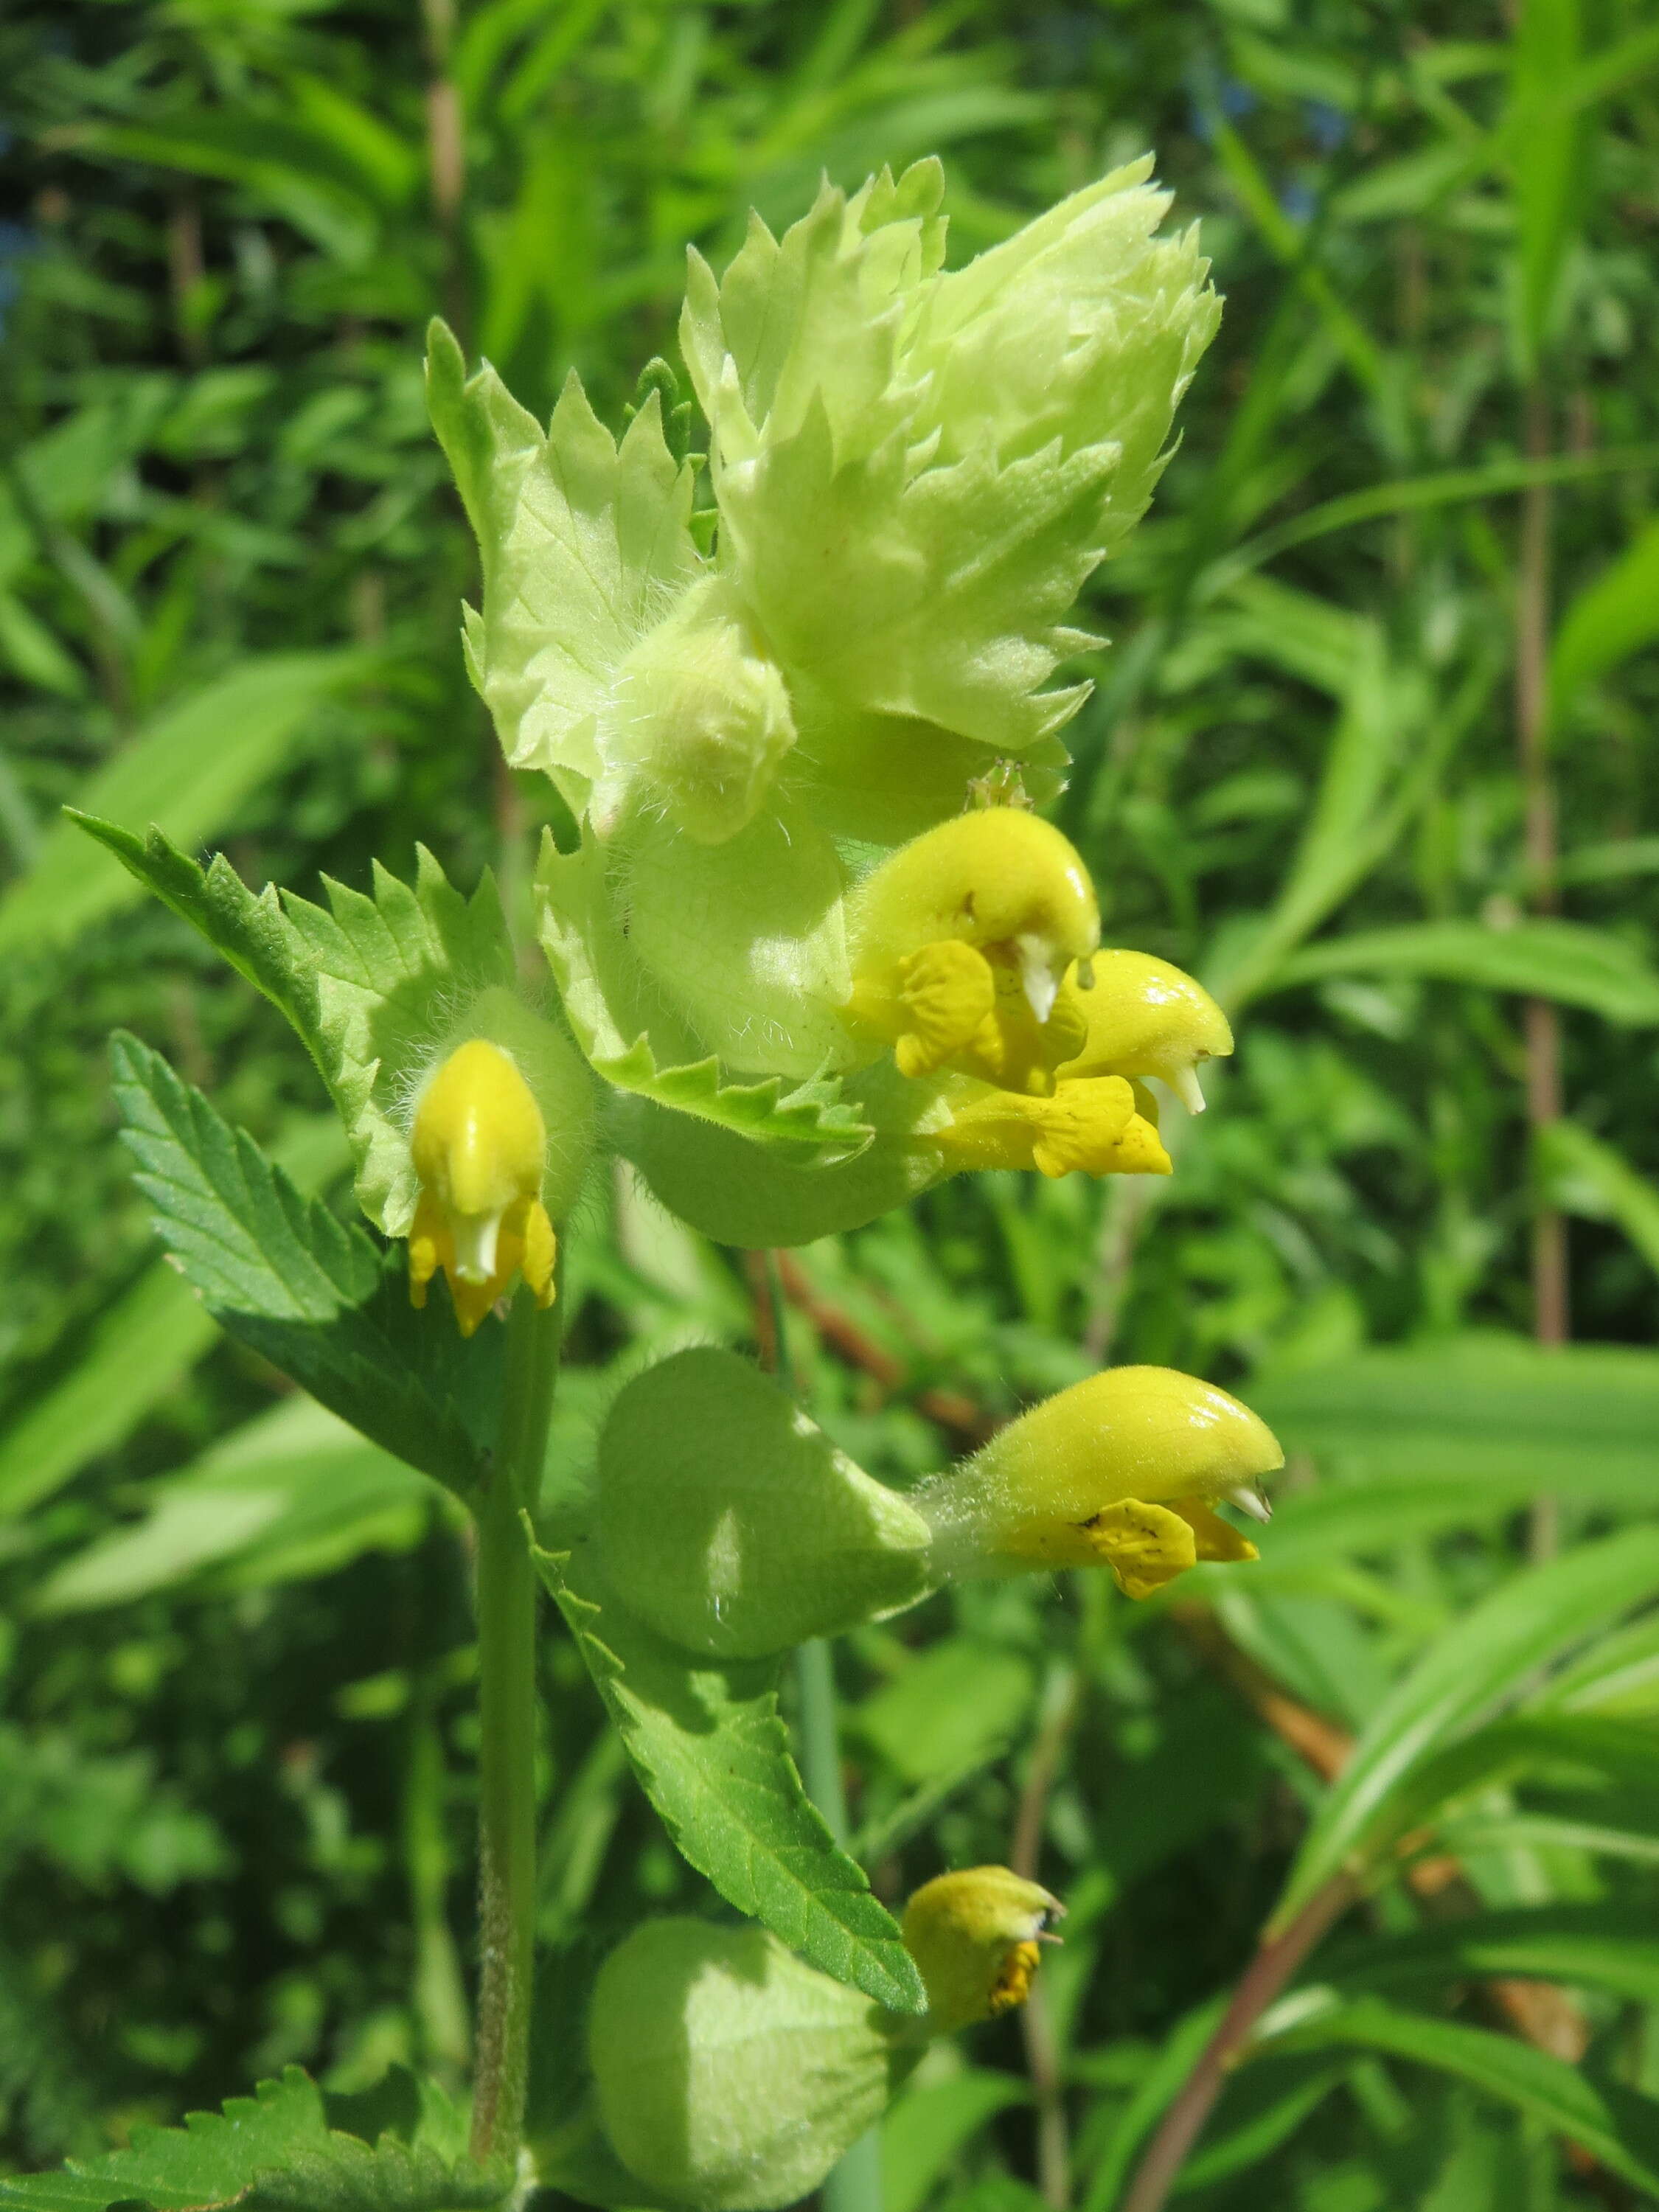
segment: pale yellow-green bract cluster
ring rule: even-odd
[[[672,449],[654,390],[617,441],[571,377],[545,429],[436,325],[428,367],[431,410],[480,544],[483,592],[464,623],[468,664],[513,765],[548,773],[580,825],[578,850],[545,849],[538,880],[541,933],[573,1034],[617,1099],[614,1132],[660,1197],[696,1225],[735,1243],[790,1243],[867,1218],[945,1175],[983,1164],[1091,1174],[1167,1171],[1146,1075],[1191,1097],[1196,1065],[1231,1048],[1224,1018],[1188,978],[1127,951],[1101,960],[1094,892],[1075,850],[1029,810],[1061,788],[1066,758],[1059,734],[1088,694],[1061,666],[1097,641],[1070,625],[1080,588],[1146,509],[1168,451],[1172,416],[1219,314],[1193,233],[1158,236],[1168,202],[1138,161],[1079,192],[965,269],[945,270],[942,170],[931,160],[847,195],[830,186],[781,239],[758,221],[720,279],[693,252],[680,342],[708,432],[712,534],[694,526],[696,461]]]

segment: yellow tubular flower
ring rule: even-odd
[[[1065,1908],[1049,1892],[1001,1867],[986,1866],[945,1874],[927,1883],[911,1896],[902,1918],[902,1938],[920,1972],[929,2000],[928,2030],[944,2033],[1000,2015],[1025,2002],[1038,1963],[1040,1942],[1059,1941],[1046,1932],[1050,1919],[1063,1916]]]
[[[1085,991],[1067,981],[1057,1012],[1081,1025],[1084,1042],[1056,1070],[1060,1080],[1115,1076],[1157,1079],[1168,1085],[1191,1113],[1202,1112],[1205,1103],[1196,1070],[1206,1060],[1231,1054],[1234,1038],[1224,1012],[1196,981],[1167,962],[1138,951],[1107,949],[1090,962],[1092,986]]]
[[[1098,942],[1099,921],[1094,891],[1080,858],[1064,836],[1036,816],[1013,807],[989,807],[946,821],[896,851],[857,889],[848,913],[854,988],[845,1012],[854,1031],[893,1046],[901,1073],[920,1078],[947,1067],[1018,1092],[1051,1091],[1053,1068],[1086,1045],[1087,1025],[1072,1004],[1056,1018],[1061,982],[1075,963],[1080,985]]]
[[[1051,1179],[1076,1170],[1095,1176],[1120,1172],[1168,1174],[1171,1167],[1153,1122],[1143,1113],[1134,1086],[1121,1077],[1060,1082],[1050,1097],[1030,1096],[981,1086],[951,1101],[951,1123],[927,1137],[956,1168],[1036,1168]]]
[[[545,1124],[535,1098],[511,1054],[486,1039],[472,1039],[455,1050],[435,1072],[418,1100],[410,1146],[421,1189],[409,1243],[410,1296],[417,1309],[424,1305],[429,1282],[441,1267],[447,1277],[462,1335],[469,1337],[520,1273],[544,1308],[553,1303],[556,1238],[540,1195],[546,1152]]]
[[[1270,1516],[1259,1479],[1283,1465],[1283,1453],[1267,1425],[1225,1391],[1170,1370],[1142,1366],[1109,1370],[1056,1395],[1003,1430],[971,1462],[912,1491],[909,1500],[934,1528],[937,1559],[945,1577],[1104,1564],[1129,1597],[1144,1598],[1200,1560],[1245,1561],[1256,1558],[1255,1547],[1212,1510],[1224,1498],[1260,1521]]]

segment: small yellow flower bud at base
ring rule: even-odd
[[[993,807],[941,823],[894,853],[857,888],[849,904],[849,949],[854,984],[843,1012],[851,1030],[893,1045],[902,1073],[921,1078],[945,1067],[1022,1091],[1052,1089],[1052,1069],[1086,1042],[1086,1024],[1075,1011],[1054,1019],[1062,982],[1073,963],[1087,963],[1099,940],[1098,906],[1083,861],[1064,836],[1036,816],[1011,807]]]
[[[556,1240],[540,1195],[546,1152],[546,1132],[540,1108],[514,1059],[504,1048],[481,1037],[463,1043],[438,1067],[417,1102],[410,1144],[420,1190],[409,1242],[410,1296],[416,1307],[423,1307],[430,1281],[441,1267],[448,1280],[461,1334],[469,1338],[520,1274],[544,1308],[553,1303]]]
[[[903,1938],[921,1976],[929,2002],[928,2028],[944,2033],[999,2016],[1026,2001],[1049,1919],[1064,1915],[1063,1905],[1046,1889],[999,1866],[986,1866],[941,1875],[913,1893],[902,1923]]]
[[[944,1577],[1105,1564],[1127,1596],[1143,1599],[1200,1561],[1243,1562],[1257,1557],[1255,1546],[1212,1509],[1226,1498],[1265,1519],[1267,1506],[1254,1485],[1283,1463],[1283,1452],[1265,1425],[1225,1391],[1171,1370],[1127,1366],[1106,1371],[1054,1395],[1009,1425],[970,1461],[913,1489],[908,1499],[934,1530],[935,1571]]]

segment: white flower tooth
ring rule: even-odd
[[[1254,1520],[1264,1524],[1271,1521],[1273,1515],[1272,1505],[1257,1483],[1236,1486],[1225,1493],[1227,1501]]]
[[[1189,1064],[1169,1071],[1165,1078],[1166,1083],[1188,1112],[1196,1115],[1206,1111],[1206,1103],[1196,1067]]]
[[[486,1214],[453,1216],[453,1231],[458,1273],[462,1280],[479,1284],[488,1283],[495,1273],[501,1215],[499,1211]]]
[[[1051,951],[1044,940],[1034,936],[1023,934],[1015,939],[1024,994],[1038,1024],[1047,1024],[1058,995],[1059,980],[1054,970]]]

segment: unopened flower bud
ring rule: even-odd
[[[1000,1866],[982,1866],[937,1876],[913,1894],[903,1914],[902,1937],[921,1973],[929,2002],[928,2027],[945,2032],[997,2016],[1024,2002],[1040,1959],[1039,1948],[1052,1918],[1064,1915],[1064,1906],[1048,1891]]]
[[[514,1057],[499,1044],[475,1036],[451,1053],[428,1080],[416,1103],[410,1146],[421,1189],[408,1245],[412,1303],[423,1306],[429,1282],[441,1267],[447,1277],[461,1333],[469,1337],[520,1273],[543,1307],[553,1302],[556,1239],[541,1194],[548,1138],[540,1107]]]
[[[785,678],[759,647],[731,587],[718,577],[700,583],[665,619],[647,632],[618,669],[596,731],[602,769],[590,803],[591,817],[602,836],[610,833],[632,804],[657,811],[699,843],[719,844],[736,835],[754,816],[796,733]]]
[[[1047,1400],[1003,1430],[972,1460],[913,1489],[908,1500],[935,1530],[935,1569],[943,1579],[1030,1569],[1107,1564],[1127,1595],[1143,1598],[1200,1560],[1240,1561],[1256,1558],[1255,1547],[1213,1510],[1218,1501],[1247,1499],[1255,1518],[1267,1517],[1256,1485],[1283,1463],[1283,1453],[1267,1425],[1224,1390],[1169,1369],[1134,1365],[1104,1371]]]
[[[699,2212],[758,2212],[805,2197],[885,2107],[894,2073],[906,2063],[886,2031],[890,2018],[862,1995],[802,1962],[757,1924],[733,1928],[678,1916],[642,1923],[606,1960],[595,1985],[588,2029],[589,2057],[600,2117],[616,2155],[657,2200]]]
[[[901,1073],[920,1078],[947,1067],[1019,1091],[1052,1088],[1050,1069],[1078,1051],[1085,1035],[1074,1015],[1054,1021],[1061,983],[1073,963],[1087,963],[1098,943],[1099,921],[1094,890],[1081,859],[1062,834],[1035,815],[1014,807],[993,807],[956,816],[899,848],[857,888],[849,907],[849,946],[854,982],[847,1017],[854,1029],[891,1042]]]

